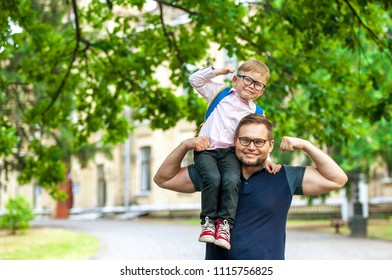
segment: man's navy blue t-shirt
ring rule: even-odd
[[[286,222],[289,209],[294,194],[302,194],[302,184],[305,168],[301,166],[289,166],[283,165],[278,174],[270,174],[263,168],[251,176],[246,180],[242,177],[239,192],[239,197],[235,222],[231,234],[231,249],[227,250],[212,244],[207,244],[205,259],[217,260],[221,259],[242,260],[250,259],[257,260],[281,260],[285,258]],[[193,165],[188,167],[189,175],[197,190],[200,190],[201,182],[200,177]]]

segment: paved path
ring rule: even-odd
[[[101,260],[203,260],[205,245],[197,241],[200,228],[198,225],[189,225],[183,222],[140,219],[126,221],[110,220],[59,220],[47,219],[37,220],[32,223],[33,226],[43,226],[60,227],[89,233],[98,237],[100,241],[100,249],[92,259]],[[392,242],[372,239],[354,238],[332,234],[289,230],[287,234],[286,249],[286,259],[291,260],[392,260]]]

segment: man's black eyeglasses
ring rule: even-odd
[[[248,137],[240,137],[238,138],[242,146],[248,146],[253,142],[256,147],[261,148],[263,147],[268,140],[262,139],[263,138],[258,138],[252,139]]]
[[[265,89],[266,85],[265,84],[254,80],[250,77],[245,75],[239,74],[236,75],[241,78],[242,78],[243,82],[246,86],[251,86],[252,84],[256,85],[254,87],[257,91],[261,91],[261,90]]]

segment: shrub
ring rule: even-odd
[[[14,198],[10,198],[7,202],[5,206],[6,210],[5,214],[0,218],[0,227],[2,228],[11,229],[11,234],[15,235],[18,230],[25,230],[30,227],[29,222],[35,218],[35,216],[33,213],[33,209],[29,202],[22,196],[19,195]]]

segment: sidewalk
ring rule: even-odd
[[[204,260],[205,244],[198,242],[197,240],[200,229],[199,225],[189,225],[182,222],[154,220],[140,218],[127,221],[111,220],[65,220],[45,219],[33,221],[32,226],[59,227],[88,233],[97,236],[100,241],[100,249],[92,259],[99,260]],[[286,247],[286,260],[392,260],[392,242],[380,240],[348,237],[334,234],[311,232],[289,230],[287,234]]]

